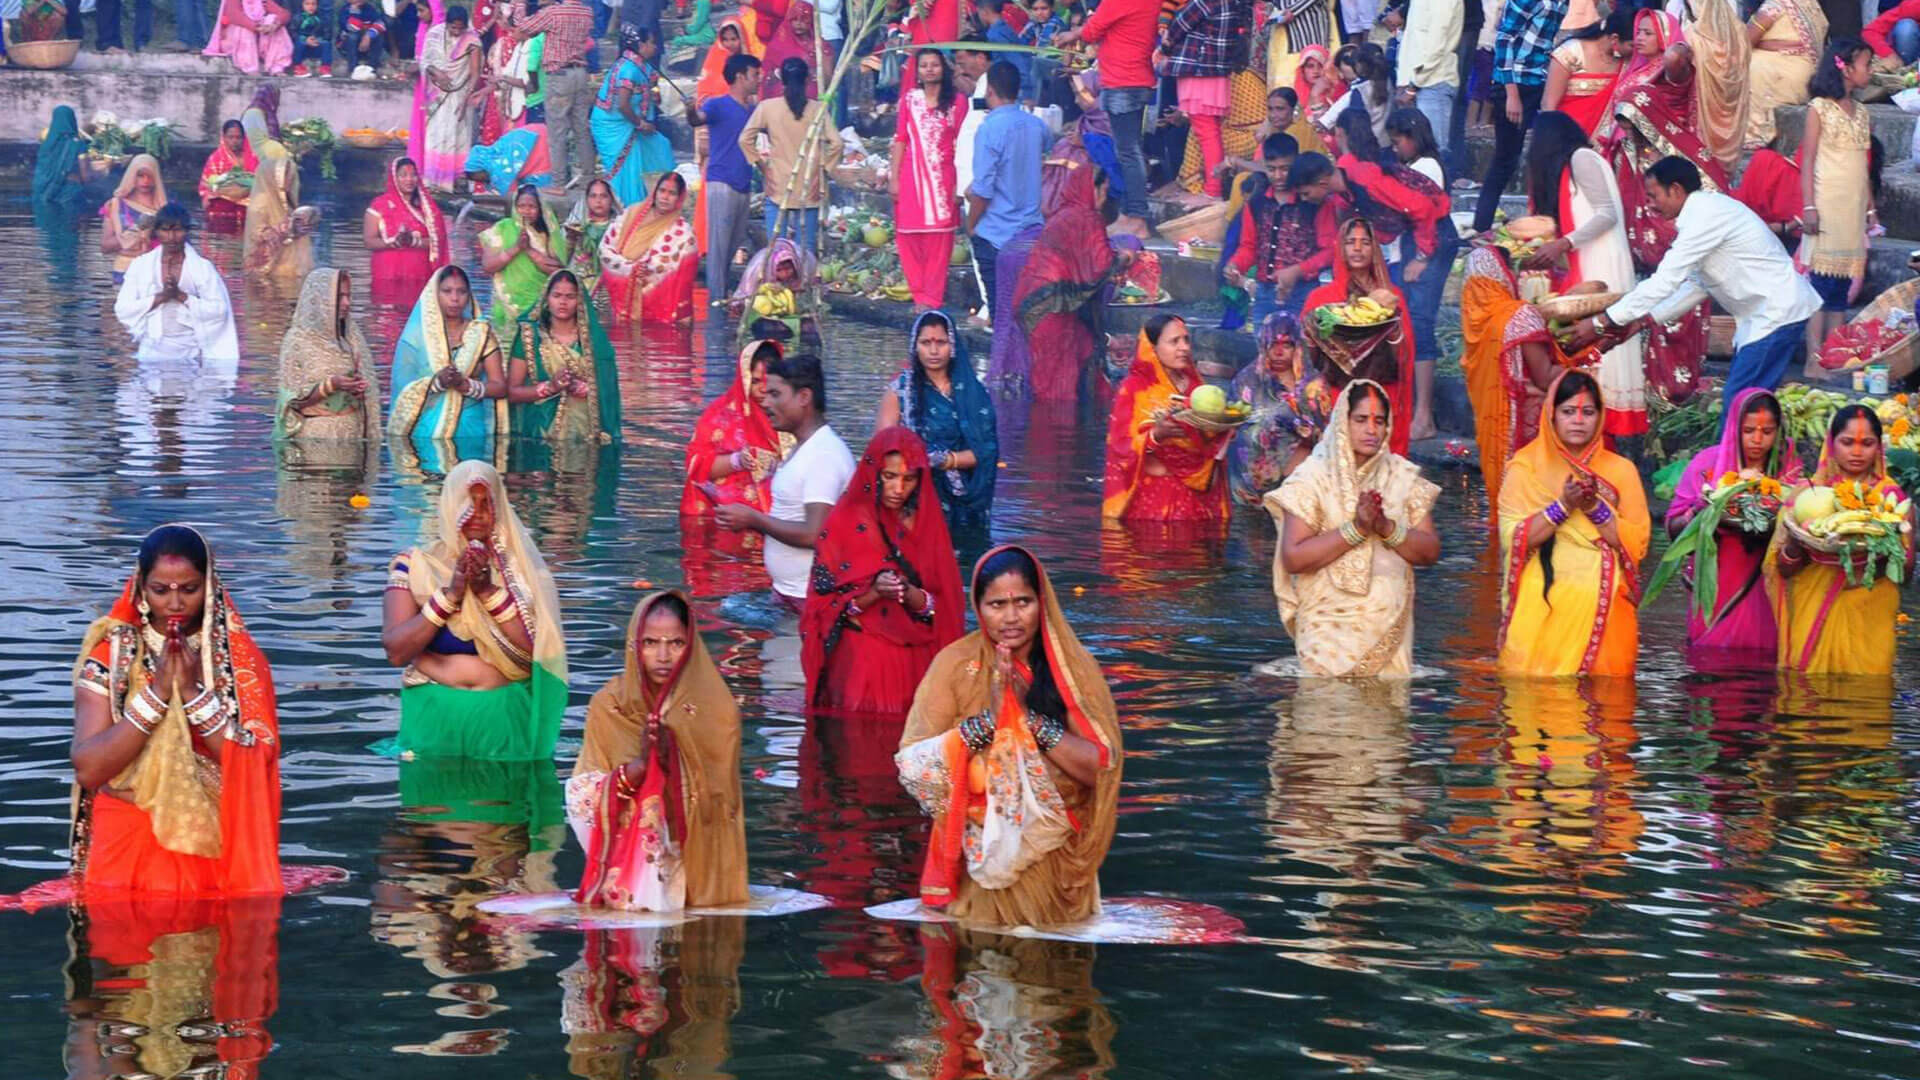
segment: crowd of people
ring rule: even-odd
[[[1415,578],[1443,553],[1432,513],[1442,493],[1406,455],[1431,430],[1436,311],[1457,250],[1446,161],[1473,106],[1474,39],[1458,5],[1422,0],[1356,23],[1357,4],[1104,1],[1082,22],[983,0],[964,40],[954,0],[935,3],[901,72],[891,169],[902,270],[920,310],[861,452],[829,421],[829,356],[758,301],[808,289],[837,140],[813,61],[843,45],[804,2],[717,26],[686,119],[705,135],[696,167],[680,165],[662,128],[659,26],[623,22],[619,57],[594,89],[585,72],[603,28],[581,0],[559,0],[479,27],[455,4],[422,29],[419,152],[394,160],[362,223],[376,293],[414,301],[386,365],[357,326],[350,275],[313,263],[312,223],[269,89],[229,128],[200,175],[205,220],[240,227],[247,276],[303,283],[281,354],[273,436],[285,445],[390,442],[396,458],[443,477],[433,529],[387,568],[382,646],[401,679],[398,751],[412,757],[547,762],[556,751],[569,680],[562,596],[506,485],[527,445],[610,445],[622,440],[618,367],[602,321],[687,323],[703,273],[710,303],[739,305],[745,327],[731,384],[700,416],[685,450],[681,518],[761,557],[773,593],[798,622],[810,713],[903,716],[898,779],[934,820],[918,896],[926,906],[990,926],[1062,926],[1099,914],[1098,871],[1114,832],[1123,738],[1106,681],[1035,556],[1017,544],[992,547],[963,579],[957,551],[988,532],[1002,460],[997,417],[1012,399],[1075,398],[1098,374],[1101,291],[1139,261],[1149,179],[1142,147],[1155,86],[1171,77],[1197,169],[1174,182],[1232,200],[1222,276],[1247,290],[1258,355],[1230,387],[1252,414],[1238,425],[1207,409],[1190,320],[1167,311],[1148,319],[1111,390],[1100,516],[1222,532],[1236,503],[1263,506],[1275,522],[1272,586],[1303,676],[1406,677],[1413,672]],[[1743,31],[1723,0],[1694,0],[1684,24],[1660,10],[1598,14],[1562,37],[1566,0],[1508,0],[1492,27],[1489,99],[1499,152],[1475,215],[1484,232],[1512,169],[1557,234],[1518,264],[1497,244],[1472,248],[1459,301],[1501,587],[1496,668],[1511,675],[1633,677],[1653,514],[1640,473],[1616,441],[1645,431],[1647,396],[1684,397],[1697,377],[1708,295],[1738,320],[1722,437],[1695,460],[1665,519],[1677,534],[1723,474],[1893,492],[1879,416],[1859,405],[1835,413],[1817,469],[1802,477],[1774,391],[1807,329],[1858,291],[1871,203],[1861,105],[1872,46],[1828,41],[1810,77],[1800,264],[1726,181],[1749,140],[1748,42],[1818,22],[1792,0],[1775,0]],[[86,638],[76,671],[77,871],[85,888],[257,893],[279,889],[273,682],[198,532],[171,525],[148,534],[122,598]],[[593,698],[566,805],[588,859],[578,904],[659,911],[747,902],[737,707],[684,595],[668,590],[640,601],[622,639],[623,671]],[[1783,531],[1718,547],[1718,598],[1688,624],[1694,647],[1796,672],[1891,675],[1903,550],[1848,566]],[[116,314],[142,356],[238,362],[233,308],[220,274],[189,242],[191,219],[145,155],[129,162],[101,214],[100,251],[115,258]],[[70,205],[89,176],[71,109],[56,111],[33,178],[36,201]],[[1624,294],[1556,338],[1521,286],[1538,272]],[[965,228],[994,345],[981,370],[947,301],[953,249]],[[464,259],[435,194],[483,185],[506,199]],[[764,247],[729,292],[756,184],[765,195]],[[1069,51],[995,60],[979,45],[1041,41]],[[1794,89],[1769,56],[1753,94]],[[1058,135],[1036,110],[1066,101],[1075,116]],[[1059,65],[1083,41],[1096,47],[1091,71]],[[467,262],[491,277],[490,306],[478,300]],[[1337,312],[1372,306],[1385,321],[1345,323]]]

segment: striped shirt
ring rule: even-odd
[[[541,61],[541,70],[551,73],[583,64],[588,50],[597,44],[593,35],[594,12],[587,5],[576,0],[562,0],[562,2],[545,7],[515,27],[529,37],[541,33],[547,34]]]
[[[1545,86],[1554,41],[1568,7],[1568,0],[1509,0],[1497,27],[1494,49],[1494,82],[1501,85]]]

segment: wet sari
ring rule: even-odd
[[[303,278],[313,266],[312,238],[299,232],[292,214],[299,205],[300,187],[298,163],[284,145],[270,135],[264,111],[252,107],[241,117],[250,145],[259,162],[247,204],[244,229],[244,262],[249,275],[287,280]]]
[[[419,544],[391,561],[386,589],[407,591],[423,609],[436,592],[447,587],[467,543],[460,530],[472,506],[471,486],[485,484],[491,495],[496,524],[490,541],[495,592],[491,597],[468,596],[428,647],[429,652],[477,655],[508,681],[494,689],[463,689],[434,683],[412,664],[403,671],[398,745],[403,757],[475,759],[485,761],[546,761],[552,757],[567,701],[567,669],[559,606],[553,578],[533,540],[515,513],[499,473],[482,461],[464,461],[448,472],[440,492],[438,511]],[[509,619],[519,619],[532,643],[532,653],[525,652],[501,627]]]
[[[403,156],[389,163],[385,191],[371,202],[365,213],[375,219],[380,238],[390,243],[406,232],[414,237],[411,246],[385,248],[370,255],[372,281],[371,288],[376,302],[399,303],[416,296],[433,272],[450,261],[451,255],[447,220],[422,184],[411,201],[401,193],[397,179],[398,168],[403,164],[418,164]]]
[[[876,433],[861,456],[851,481],[826,520],[814,549],[814,565],[799,622],[808,707],[843,712],[900,714],[912,701],[916,687],[937,652],[964,632],[964,598],[948,524],[927,496],[939,479],[929,465],[925,446],[909,427],[895,426]],[[920,483],[909,505],[912,521],[880,504],[881,471],[887,455],[898,453]],[[929,595],[929,610],[915,611],[888,597],[863,610],[855,603],[879,574],[890,570]]]
[[[700,268],[696,239],[684,212],[688,194],[683,187],[671,209],[658,210],[651,192],[627,207],[603,236],[600,245],[600,261],[612,318],[619,321],[659,324],[690,322],[693,314],[693,295]]]
[[[1548,387],[1538,422],[1539,434],[1511,459],[1502,482],[1497,508],[1503,565],[1502,620],[1497,664],[1502,673],[1534,676],[1633,675],[1637,663],[1639,582],[1637,565],[1649,551],[1651,523],[1639,474],[1633,463],[1604,448],[1599,434],[1577,456],[1562,443],[1547,412],[1555,387]],[[1534,516],[1560,498],[1566,478],[1576,472],[1597,477],[1600,497],[1613,510],[1622,547],[1609,545],[1584,512],[1568,506],[1567,517],[1547,543],[1529,551],[1527,540]]]
[[[552,340],[545,325],[545,299],[519,321],[510,356],[527,362],[527,382],[536,383],[569,373],[585,381],[590,390],[581,398],[564,392],[546,400],[512,404],[509,409],[512,437],[611,444],[621,439],[621,409],[618,372],[612,342],[602,327],[591,297],[583,296],[578,315],[583,341],[571,345]]]
[[[1249,419],[1236,430],[1227,457],[1230,490],[1235,501],[1245,505],[1257,505],[1286,478],[1285,470],[1298,448],[1314,444],[1332,403],[1323,381],[1307,379],[1303,354],[1296,350],[1291,370],[1277,370],[1268,358],[1278,340],[1298,341],[1298,320],[1291,314],[1277,311],[1266,318],[1256,337],[1256,358],[1241,369],[1228,390],[1228,398],[1251,407]]]
[[[492,276],[493,290],[492,322],[500,333],[511,333],[516,323],[541,300],[549,275],[525,252],[520,252]],[[524,228],[528,233],[529,246],[565,264],[570,252],[564,234],[544,200],[539,205],[546,231],[526,228],[513,210],[479,235],[478,241],[484,249],[497,254],[515,247]]]
[[[899,403],[900,425],[916,432],[929,452],[972,450],[976,460],[972,468],[935,470],[935,489],[951,530],[983,529],[990,519],[999,465],[997,419],[993,401],[975,372],[972,361],[952,319],[941,311],[926,311],[917,318],[909,331],[909,365],[888,385]],[[944,395],[926,379],[917,359],[917,340],[923,325],[931,319],[944,323],[955,346],[949,368],[950,392]]]
[[[139,235],[145,239],[131,254],[124,251],[114,254],[113,272],[115,282],[120,283],[134,259],[158,246],[152,235],[152,218],[169,201],[157,159],[144,153],[135,155],[128,164],[112,196],[99,210],[100,217],[114,221],[122,236]],[[133,203],[136,179],[143,172],[150,173],[154,180],[153,205],[144,209]]]
[[[436,270],[421,292],[395,350],[392,366],[392,399],[387,423],[389,439],[413,441],[417,450],[422,444],[452,441],[463,457],[487,455],[494,433],[510,431],[506,398],[469,400],[457,389],[442,389],[436,385],[436,374],[450,365],[471,379],[485,379],[485,355],[499,348],[490,323],[479,315],[470,299],[466,314],[469,321],[459,341],[449,340],[437,295],[439,281],[451,268]]]
[[[1101,912],[1098,872],[1115,834],[1122,755],[1121,730],[1105,675],[1072,630],[1038,558],[1042,622],[1034,647],[1045,650],[1048,666],[1067,708],[1067,729],[1099,747],[1099,772],[1091,788],[1053,770],[1038,751],[1028,727],[1025,703],[998,679],[995,644],[978,630],[945,647],[935,658],[914,697],[895,761],[902,783],[934,821],[920,883],[921,902],[966,923],[996,927],[1055,926],[1088,920]],[[994,714],[997,734],[984,757],[985,791],[977,791],[970,777],[972,758],[957,729],[963,719],[983,712]],[[1017,664],[1016,675],[1031,679],[1031,670]],[[1005,548],[983,554],[978,566]]]
[[[227,232],[233,230],[244,221],[248,198],[230,199],[220,194],[221,180],[238,168],[252,175],[259,168],[259,162],[251,146],[243,146],[242,155],[237,157],[229,151],[223,142],[215,146],[203,166],[198,187],[209,230]]]
[[[1392,282],[1375,234],[1375,256],[1369,275],[1370,286],[1356,278],[1342,257],[1333,259],[1333,280],[1310,291],[1302,305],[1302,324],[1308,341],[1322,360],[1321,373],[1336,390],[1351,378],[1366,375],[1381,383],[1389,394],[1392,423],[1389,450],[1403,456],[1409,451],[1413,407],[1415,344],[1406,294]],[[1351,369],[1328,354],[1314,327],[1315,311],[1326,304],[1343,304],[1380,288],[1394,292],[1400,317],[1393,330],[1365,349],[1354,349]],[[1374,235],[1372,224],[1365,225],[1370,235]],[[1338,235],[1345,236],[1345,224]],[[1378,377],[1371,373],[1384,369]]]
[[[1893,670],[1898,639],[1896,627],[1901,605],[1901,586],[1881,575],[1871,587],[1850,586],[1838,556],[1808,550],[1806,565],[1790,577],[1780,573],[1779,560],[1786,533],[1784,527],[1778,529],[1765,557],[1764,573],[1778,630],[1777,661],[1779,668],[1809,675],[1889,676]],[[1904,499],[1909,496],[1889,477],[1884,450],[1863,483],[1875,494],[1891,489]],[[1833,444],[1829,436],[1810,484],[1831,485],[1845,478],[1832,462]],[[1914,564],[1914,541],[1910,532],[1905,541],[1907,567]],[[1785,500],[1790,506],[1800,487],[1788,490]]]
[[[338,287],[342,272],[323,267],[309,274],[281,347],[278,391],[274,415],[273,439],[364,440],[376,442],[381,438],[380,404],[380,376],[365,338],[358,324],[348,318],[344,337],[339,330]],[[336,391],[312,406],[318,414],[306,415],[296,405],[331,377],[358,377],[369,384],[363,398]]]
[[[581,280],[583,292],[589,298],[598,290],[602,271],[600,245],[606,234],[619,220],[624,208],[616,196],[612,200],[610,216],[604,221],[594,220],[588,211],[586,194],[575,201],[562,227],[568,239],[569,255],[565,266]]]
[[[1366,462],[1357,464],[1348,430],[1348,414],[1355,385],[1379,385],[1358,379],[1340,391],[1325,430],[1310,456],[1264,502],[1278,530],[1273,563],[1273,586],[1283,627],[1293,637],[1303,674],[1340,677],[1410,677],[1415,588],[1413,566],[1382,539],[1372,535],[1320,570],[1297,574],[1287,571],[1281,559],[1288,518],[1298,519],[1313,535],[1336,530],[1352,519],[1362,492],[1379,492],[1387,518],[1410,528],[1430,527],[1429,514],[1440,488],[1421,476],[1418,466],[1384,448]]]
[[[582,905],[623,910],[675,911],[690,907],[739,905],[748,901],[746,850],[739,765],[741,729],[738,705],[695,626],[688,625],[689,648],[664,686],[653,686],[639,657],[639,640],[648,612],[670,595],[692,610],[684,593],[652,593],[637,604],[626,630],[623,672],[594,695],[588,706],[584,744],[567,787],[568,817],[586,853],[586,868],[573,900]],[[640,755],[642,735],[647,735],[645,776],[636,784],[625,781],[621,769]]]
[[[1143,330],[1138,337],[1133,364],[1117,389],[1109,419],[1102,513],[1109,520],[1225,523],[1229,513],[1226,473],[1219,461],[1232,437],[1231,431],[1208,434],[1192,428],[1164,441],[1150,437],[1158,414],[1174,407],[1172,399],[1205,384],[1196,371],[1188,373],[1186,386],[1176,387]],[[1149,462],[1159,464],[1158,473],[1149,468]]]
[[[1717,595],[1714,609],[1703,617],[1697,604],[1688,604],[1688,639],[1691,646],[1771,657],[1779,644],[1771,594],[1764,582],[1765,557],[1771,534],[1752,534],[1723,521],[1717,540]],[[1765,388],[1749,387],[1735,397],[1724,418],[1720,441],[1696,454],[1682,473],[1665,517],[1668,534],[1677,535],[1706,505],[1711,488],[1725,474],[1744,470],[1740,431],[1741,418],[1754,398],[1774,396]],[[1801,464],[1784,429],[1778,436],[1764,473],[1789,488],[1801,482]]]
[[[226,734],[216,751],[205,752],[192,732],[186,709],[198,705],[173,699],[136,758],[113,780],[95,792],[76,788],[72,808],[72,870],[88,898],[118,893],[224,896],[279,894],[284,890],[278,852],[280,804],[277,709],[270,668],[221,584],[209,547],[203,618],[194,636],[210,706],[227,718]],[[154,679],[165,640],[143,613],[142,582],[136,572],[108,614],[89,627],[73,671],[74,691],[105,697],[115,724],[126,718],[127,703]]]
[[[1009,372],[994,390],[1012,398],[1031,394],[1041,401],[1075,401],[1085,366],[1098,347],[1096,306],[1115,270],[1114,252],[1106,237],[1106,225],[1097,204],[1093,163],[1052,155],[1043,165],[1043,228],[1017,278],[1013,294],[1018,332],[1026,334],[1032,373],[1022,380],[1019,372]]]
[[[711,518],[715,504],[694,485],[710,481],[720,491],[723,502],[741,502],[764,512],[771,508],[771,477],[774,465],[792,451],[792,436],[776,432],[764,410],[752,394],[752,358],[763,344],[779,350],[778,344],[762,339],[747,342],[740,351],[734,380],[723,394],[705,408],[696,423],[685,453],[685,480],[678,513],[683,518]],[[757,464],[717,480],[710,480],[714,460],[743,449],[757,459]],[[729,535],[758,535],[746,531]]]

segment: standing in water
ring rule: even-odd
[[[565,235],[557,226],[537,187],[524,183],[514,193],[513,212],[482,232],[478,238],[483,269],[493,277],[493,320],[500,333],[509,333],[518,320],[538,302],[549,276],[563,268],[567,255]]]
[[[272,672],[221,584],[208,544],[198,532],[185,525],[165,525],[141,541],[136,569],[109,613],[90,626],[73,670],[75,717],[71,754],[75,783],[72,858],[74,876],[88,899],[128,893],[198,897],[279,894],[283,888],[279,858],[279,740]]]
[[[1188,395],[1205,384],[1193,364],[1191,341],[1186,323],[1178,315],[1154,315],[1140,334],[1131,370],[1116,390],[1108,427],[1102,516],[1112,520],[1225,523],[1229,512],[1226,471],[1218,459],[1232,432],[1206,433],[1166,413],[1179,411],[1173,398]]]
[[[1004,546],[988,552],[974,567],[971,596],[980,628],[941,650],[919,685],[895,758],[901,783],[934,821],[919,885],[921,903],[967,923],[999,927],[1066,925],[1094,918],[1101,912],[1098,872],[1115,834],[1122,754],[1121,733],[1106,676],[1075,635],[1040,563],[1024,547]]]
[[[843,440],[827,422],[825,378],[819,359],[809,354],[780,356],[767,363],[766,391],[762,403],[776,431],[793,437],[796,447],[772,475],[770,510],[762,511],[742,503],[723,503],[715,508],[715,519],[725,530],[758,532],[765,537],[763,557],[775,594],[791,608],[799,611],[807,595],[815,543],[855,470],[854,458]]]
[[[274,416],[274,439],[378,440],[381,435],[379,375],[368,343],[352,317],[350,277],[344,272],[328,267],[309,273],[281,348],[278,392]]]
[[[1836,556],[1809,550],[1784,530],[1778,534],[1768,558],[1779,635],[1778,664],[1782,669],[1810,674],[1890,675],[1895,661],[1901,588],[1879,566],[1873,586],[1851,586]],[[1888,475],[1883,428],[1876,412],[1862,404],[1850,404],[1838,410],[1830,423],[1820,462],[1810,482],[1815,485],[1858,484],[1873,498],[1890,491],[1903,500],[1909,497]],[[1904,559],[1910,571],[1915,558],[1912,532],[1906,534]],[[1789,505],[1799,489],[1788,492]]]
[[[153,234],[158,246],[130,262],[115,302],[115,316],[135,340],[137,355],[146,358],[191,358],[228,363],[239,361],[239,344],[230,299],[224,282],[216,269],[187,242],[189,217],[184,207],[168,202],[154,215]]]
[[[391,373],[393,395],[387,424],[389,437],[424,443],[452,440],[478,444],[509,430],[505,364],[490,323],[477,312],[465,270],[450,265],[435,272],[421,292],[395,350]]]
[[[1386,448],[1391,406],[1383,388],[1368,380],[1356,380],[1343,389],[1315,451],[1264,501],[1279,530],[1272,579],[1283,624],[1293,638],[1303,674],[1339,677],[1410,677],[1416,567],[1433,565],[1440,556],[1440,540],[1429,515],[1440,488],[1421,476],[1417,466]]]
[[[951,530],[983,531],[990,520],[999,464],[997,422],[994,402],[979,380],[951,317],[940,311],[924,311],[910,329],[909,365],[883,390],[875,431],[902,425],[919,435],[927,450],[936,492]]]
[[[574,901],[583,905],[633,911],[665,911],[744,904],[749,898],[739,759],[741,727],[737,703],[695,628],[688,599],[680,592],[658,592],[641,599],[626,629],[623,672],[594,695],[588,706],[583,745],[566,788],[567,816],[586,854],[586,867]]]
[[[1339,252],[1332,282],[1314,289],[1304,300],[1302,325],[1324,364],[1323,373],[1336,387],[1353,378],[1369,378],[1385,386],[1392,401],[1391,451],[1404,455],[1410,446],[1414,400],[1415,346],[1408,319],[1409,309],[1405,294],[1396,288],[1389,273],[1372,223],[1364,217],[1353,217],[1339,228]],[[1343,344],[1335,351],[1318,340],[1315,312],[1323,306],[1349,303],[1362,297],[1389,293],[1400,319],[1365,344]],[[1340,177],[1337,169],[1330,175]]]
[[[259,160],[247,206],[243,237],[244,262],[251,275],[289,281],[303,278],[313,265],[312,237],[308,236],[309,222],[294,214],[300,206],[300,179],[297,160],[272,131],[263,108],[249,108],[241,117],[249,145]]]
[[[697,421],[685,454],[685,481],[678,514],[683,518],[707,518],[724,502],[740,502],[763,512],[771,507],[771,477],[776,466],[790,453],[793,435],[776,430],[764,406],[768,366],[783,354],[779,344],[770,340],[749,341],[740,351],[735,376],[727,390],[706,407]]]
[[[198,188],[209,230],[226,232],[235,230],[244,219],[253,173],[258,169],[258,160],[248,144],[241,121],[229,119],[222,125],[220,141],[204,163]],[[249,174],[243,184],[234,175],[237,171]]]
[[[451,260],[447,220],[423,187],[416,162],[403,156],[390,163],[385,191],[370,204],[363,217],[363,242],[370,253],[372,289],[376,302],[401,302],[418,294],[434,271]]]
[[[880,430],[869,443],[848,486],[819,533],[801,625],[808,705],[816,709],[897,716],[905,710],[935,653],[963,633],[962,589],[947,521],[927,492],[937,482],[924,443],[908,428],[896,426]]]
[[[607,444],[618,442],[622,434],[618,370],[612,343],[600,325],[591,299],[574,273],[561,269],[550,277],[540,303],[518,323],[506,376],[513,437]]]
[[[153,233],[155,216],[168,199],[157,160],[148,154],[138,154],[129,162],[113,195],[99,210],[102,223],[100,251],[114,257],[113,281],[120,284],[132,260],[155,247]]]
[[[618,321],[651,324],[686,324],[692,320],[695,285],[700,269],[697,240],[685,212],[688,195],[686,179],[676,172],[663,173],[651,194],[626,208],[621,217],[601,236],[600,259],[611,315]]]
[[[579,279],[586,295],[591,296],[599,289],[602,270],[600,242],[624,209],[614,194],[610,183],[603,177],[590,181],[562,224],[570,254],[566,265]]]
[[[382,641],[389,664],[403,669],[398,744],[403,754],[499,761],[544,761],[552,757],[567,699],[565,647],[555,584],[538,549],[513,510],[499,474],[487,463],[466,460],[453,468],[444,481],[436,520],[430,523],[420,544],[392,559],[386,584]]]

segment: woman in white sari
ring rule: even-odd
[[[1386,449],[1390,422],[1388,395],[1378,383],[1358,379],[1343,389],[1314,452],[1264,501],[1279,530],[1272,578],[1283,625],[1295,640],[1301,674],[1323,676],[1410,676],[1415,567],[1434,564],[1441,546],[1428,514],[1440,489],[1420,475],[1417,466]]]
[[[451,191],[463,172],[472,141],[472,112],[475,89],[480,85],[481,40],[471,30],[467,8],[455,4],[447,9],[445,21],[427,31],[419,61],[427,86],[428,98],[425,108],[425,139],[422,172],[423,181],[434,190]]]

